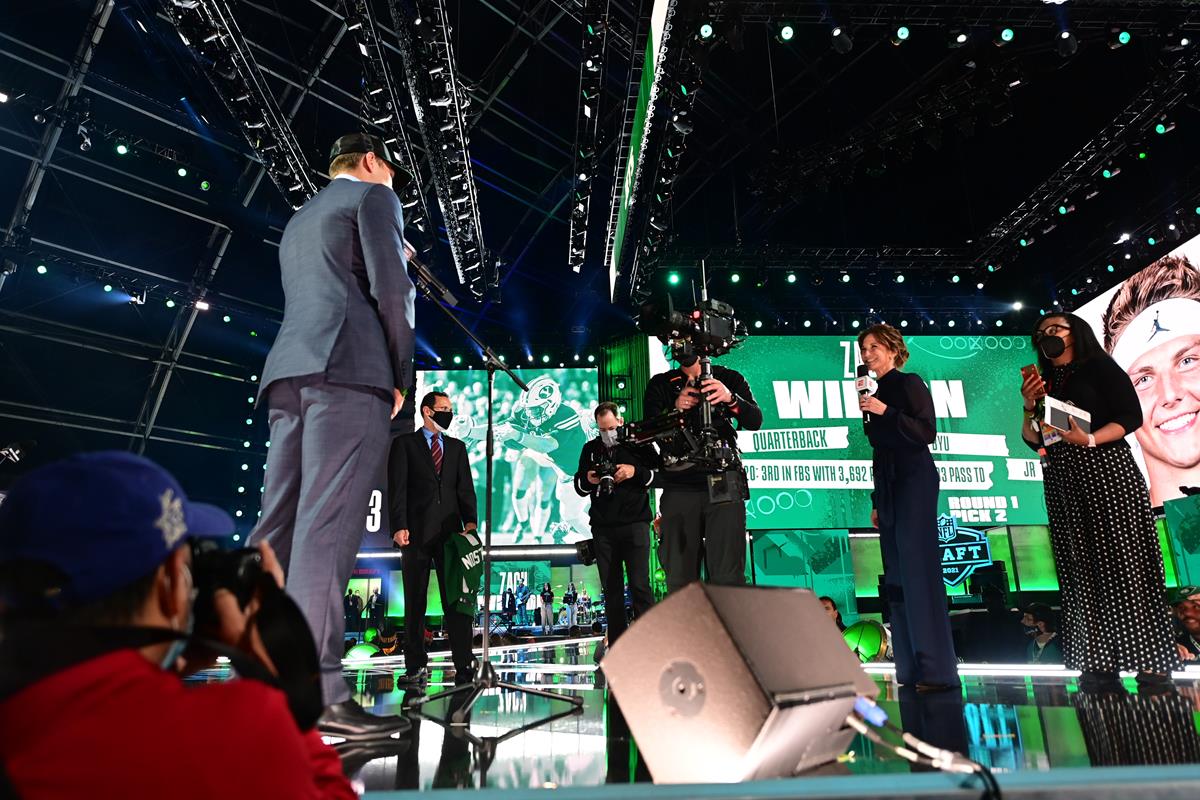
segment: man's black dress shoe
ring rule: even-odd
[[[961,689],[961,683],[941,683],[918,681],[915,687],[917,692],[921,694],[927,694],[952,691],[956,691]]]
[[[471,683],[473,682],[476,676],[476,670],[474,664],[470,667],[465,669],[456,669],[454,683],[456,687]]]
[[[430,676],[427,667],[422,667],[415,671],[408,672],[396,679],[396,685],[400,687],[419,686],[424,686],[428,684]]]
[[[338,737],[351,741],[389,738],[394,735],[407,733],[411,727],[410,721],[401,716],[381,716],[372,714],[364,709],[355,700],[352,699],[326,707],[317,724],[320,733],[327,736]]]

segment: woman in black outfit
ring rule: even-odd
[[[873,463],[874,483],[872,522],[879,530],[897,682],[924,691],[937,691],[960,686],[942,575],[937,526],[939,479],[929,448],[936,436],[934,405],[929,390],[918,375],[899,372],[909,354],[899,330],[887,325],[874,325],[857,336],[864,364],[877,376],[878,389],[874,396],[862,396],[859,407],[870,415],[864,426],[874,451]]]
[[[1033,339],[1041,374],[1025,377],[1021,391],[1024,401],[1023,438],[1031,448],[1044,452],[1044,485],[1052,547],[1061,594],[1062,619],[1061,638],[1065,666],[1083,671],[1083,684],[1115,683],[1119,671],[1136,671],[1139,683],[1166,683],[1180,663],[1172,638],[1170,615],[1162,600],[1165,590],[1163,561],[1145,482],[1123,437],[1142,426],[1141,404],[1127,375],[1103,350],[1088,324],[1072,313],[1044,315],[1035,325]],[[1085,433],[1073,420],[1059,442],[1043,443],[1043,399],[1046,395],[1069,402],[1091,414],[1091,434]]]

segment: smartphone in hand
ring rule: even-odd
[[[1030,364],[1022,367],[1020,370],[1023,381],[1027,380],[1032,376],[1039,376],[1038,368],[1036,364]]]

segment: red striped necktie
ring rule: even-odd
[[[435,472],[439,477],[442,469],[443,454],[442,447],[440,440],[440,433],[434,433],[431,438],[431,451]]]

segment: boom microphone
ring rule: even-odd
[[[878,386],[876,380],[870,376],[869,369],[866,364],[859,364],[857,368],[857,377],[855,383],[856,390],[860,397],[870,396],[874,396],[877,391]],[[865,427],[869,422],[869,412],[863,411],[863,422]]]

